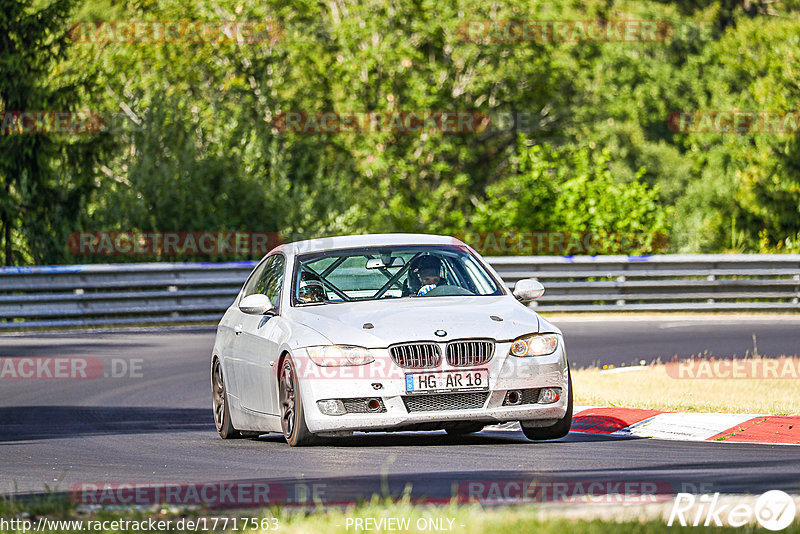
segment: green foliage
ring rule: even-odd
[[[0,113],[6,127],[0,135],[0,238],[3,264],[52,262],[63,259],[63,243],[85,205],[85,201],[94,186],[92,167],[107,142],[76,135],[10,133],[17,128],[7,115],[27,111],[77,111],[92,90],[96,73],[91,65],[78,70],[67,62],[68,40],[64,23],[74,6],[74,0],[57,0],[42,8],[37,8],[32,0],[0,0]]]
[[[520,160],[515,174],[488,187],[486,200],[477,205],[470,229],[482,232],[565,232],[573,234],[588,232],[595,234],[630,235],[638,233],[649,237],[644,241],[661,240],[660,235],[665,233],[671,209],[661,205],[658,186],[649,187],[640,181],[646,170],[641,168],[628,183],[616,179],[610,170],[611,156],[608,148],[594,153],[585,149],[574,151],[557,150],[536,145],[528,148],[520,139]]]
[[[618,0],[563,3],[514,0],[491,4],[476,0],[319,2],[270,0],[252,5],[226,0],[81,0],[42,1],[0,0],[0,105],[2,110],[91,109],[115,120],[100,134],[79,136],[0,135],[0,236],[5,264],[108,261],[108,257],[72,256],[65,249],[66,235],[79,231],[226,231],[279,232],[287,239],[349,233],[408,231],[457,234],[469,231],[667,232],[672,252],[795,251],[800,230],[800,146],[797,135],[677,133],[668,128],[669,113],[686,110],[797,110],[800,25],[796,2],[670,2]],[[293,110],[307,112],[472,111],[495,119],[501,114],[528,117],[525,124],[478,133],[392,132],[307,134],[280,131],[272,121],[278,114]],[[666,21],[672,30],[662,42],[476,42],[463,39],[466,21],[490,20],[561,20],[629,19]],[[267,19],[279,23],[279,39],[260,42],[69,42],[65,32],[75,21],[254,21]],[[116,261],[153,259],[134,256]]]

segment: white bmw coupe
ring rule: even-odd
[[[510,294],[497,274],[472,248],[452,237],[404,234],[335,237],[280,245],[260,261],[219,323],[211,360],[211,375],[214,419],[221,438],[232,438],[280,431],[291,446],[314,444],[319,437],[348,435],[355,431],[443,430],[456,435],[480,431],[486,425],[519,420],[525,435],[534,441],[565,437],[572,423],[573,393],[563,337],[558,329],[522,303],[538,298],[545,289],[533,279],[519,280]]]

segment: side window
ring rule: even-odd
[[[282,255],[278,254],[269,259],[263,272],[254,288],[253,293],[259,293],[267,295],[275,308],[279,307],[280,293],[282,286],[285,260]]]
[[[256,293],[255,289],[256,285],[259,281],[266,267],[272,258],[268,258],[264,261],[263,261],[256,267],[248,280],[242,293],[242,298]]]

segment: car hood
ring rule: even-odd
[[[518,302],[511,296],[498,296],[466,297],[445,297],[409,298],[321,305],[291,308],[290,318],[321,333],[333,343],[363,346],[371,348],[383,348],[396,343],[422,340],[445,341],[464,338],[491,338],[499,340],[509,340],[525,334],[539,331],[540,321],[539,315]],[[445,330],[447,336],[439,337],[433,333],[438,330]],[[365,329],[365,323],[371,323],[374,327]],[[498,321],[491,316],[503,319]]]

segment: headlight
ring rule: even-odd
[[[540,356],[552,354],[558,348],[558,336],[555,334],[535,334],[528,335],[518,338],[512,343],[510,351],[511,355],[519,357]]]
[[[306,349],[312,361],[316,364],[320,366],[330,367],[335,366],[353,366],[364,365],[373,362],[375,359],[368,349],[362,347],[352,346],[330,345],[332,346],[321,346],[309,347]]]

